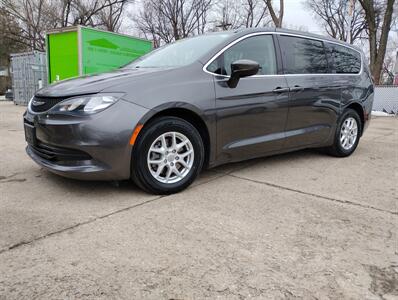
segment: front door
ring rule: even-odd
[[[277,64],[276,53],[273,36],[269,34],[261,34],[244,38],[230,47],[208,66],[208,71],[214,74],[217,116],[217,146],[218,160],[223,162],[255,157],[280,150],[283,144],[285,127],[287,119],[288,107],[288,90],[285,77],[277,72],[278,68]],[[258,62],[261,67],[257,75],[245,78],[241,78],[236,88],[230,88],[227,84],[228,77],[231,73],[231,65],[235,60],[248,59]]]

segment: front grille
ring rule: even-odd
[[[64,100],[66,98],[54,97],[39,97],[35,96],[32,101],[30,105],[30,109],[34,112],[39,113],[44,112],[50,109],[58,103]]]
[[[83,151],[72,149],[57,147],[39,142],[37,145],[28,145],[34,153],[44,159],[51,161],[68,161],[75,160],[73,161],[80,160],[90,160],[91,156]]]

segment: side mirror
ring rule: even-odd
[[[241,78],[251,76],[257,74],[260,68],[259,64],[256,62],[251,60],[241,59],[243,60],[238,60],[232,63],[231,66],[231,74],[230,78],[227,83],[230,88],[236,88],[237,85],[240,79]]]

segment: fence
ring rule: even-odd
[[[30,99],[35,93],[36,91],[47,84],[46,57],[45,53],[35,51],[29,52],[15,54],[11,54],[11,69],[12,85],[14,97],[14,103],[20,105],[26,105]]]
[[[398,86],[376,86],[375,89],[374,101],[373,106],[373,110],[385,112],[391,114],[398,114]]]

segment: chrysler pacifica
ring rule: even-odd
[[[178,192],[193,182],[203,167],[213,167],[221,164],[307,148],[324,148],[333,156],[346,157],[353,153],[369,121],[373,100],[373,86],[368,67],[360,50],[353,46],[336,40],[310,34],[276,29],[247,29],[231,32],[212,33],[182,40],[160,48],[114,72],[66,80],[39,90],[31,100],[24,116],[24,124],[28,155],[38,164],[59,175],[78,179],[109,180],[132,179],[138,186],[152,193],[164,194]]]

